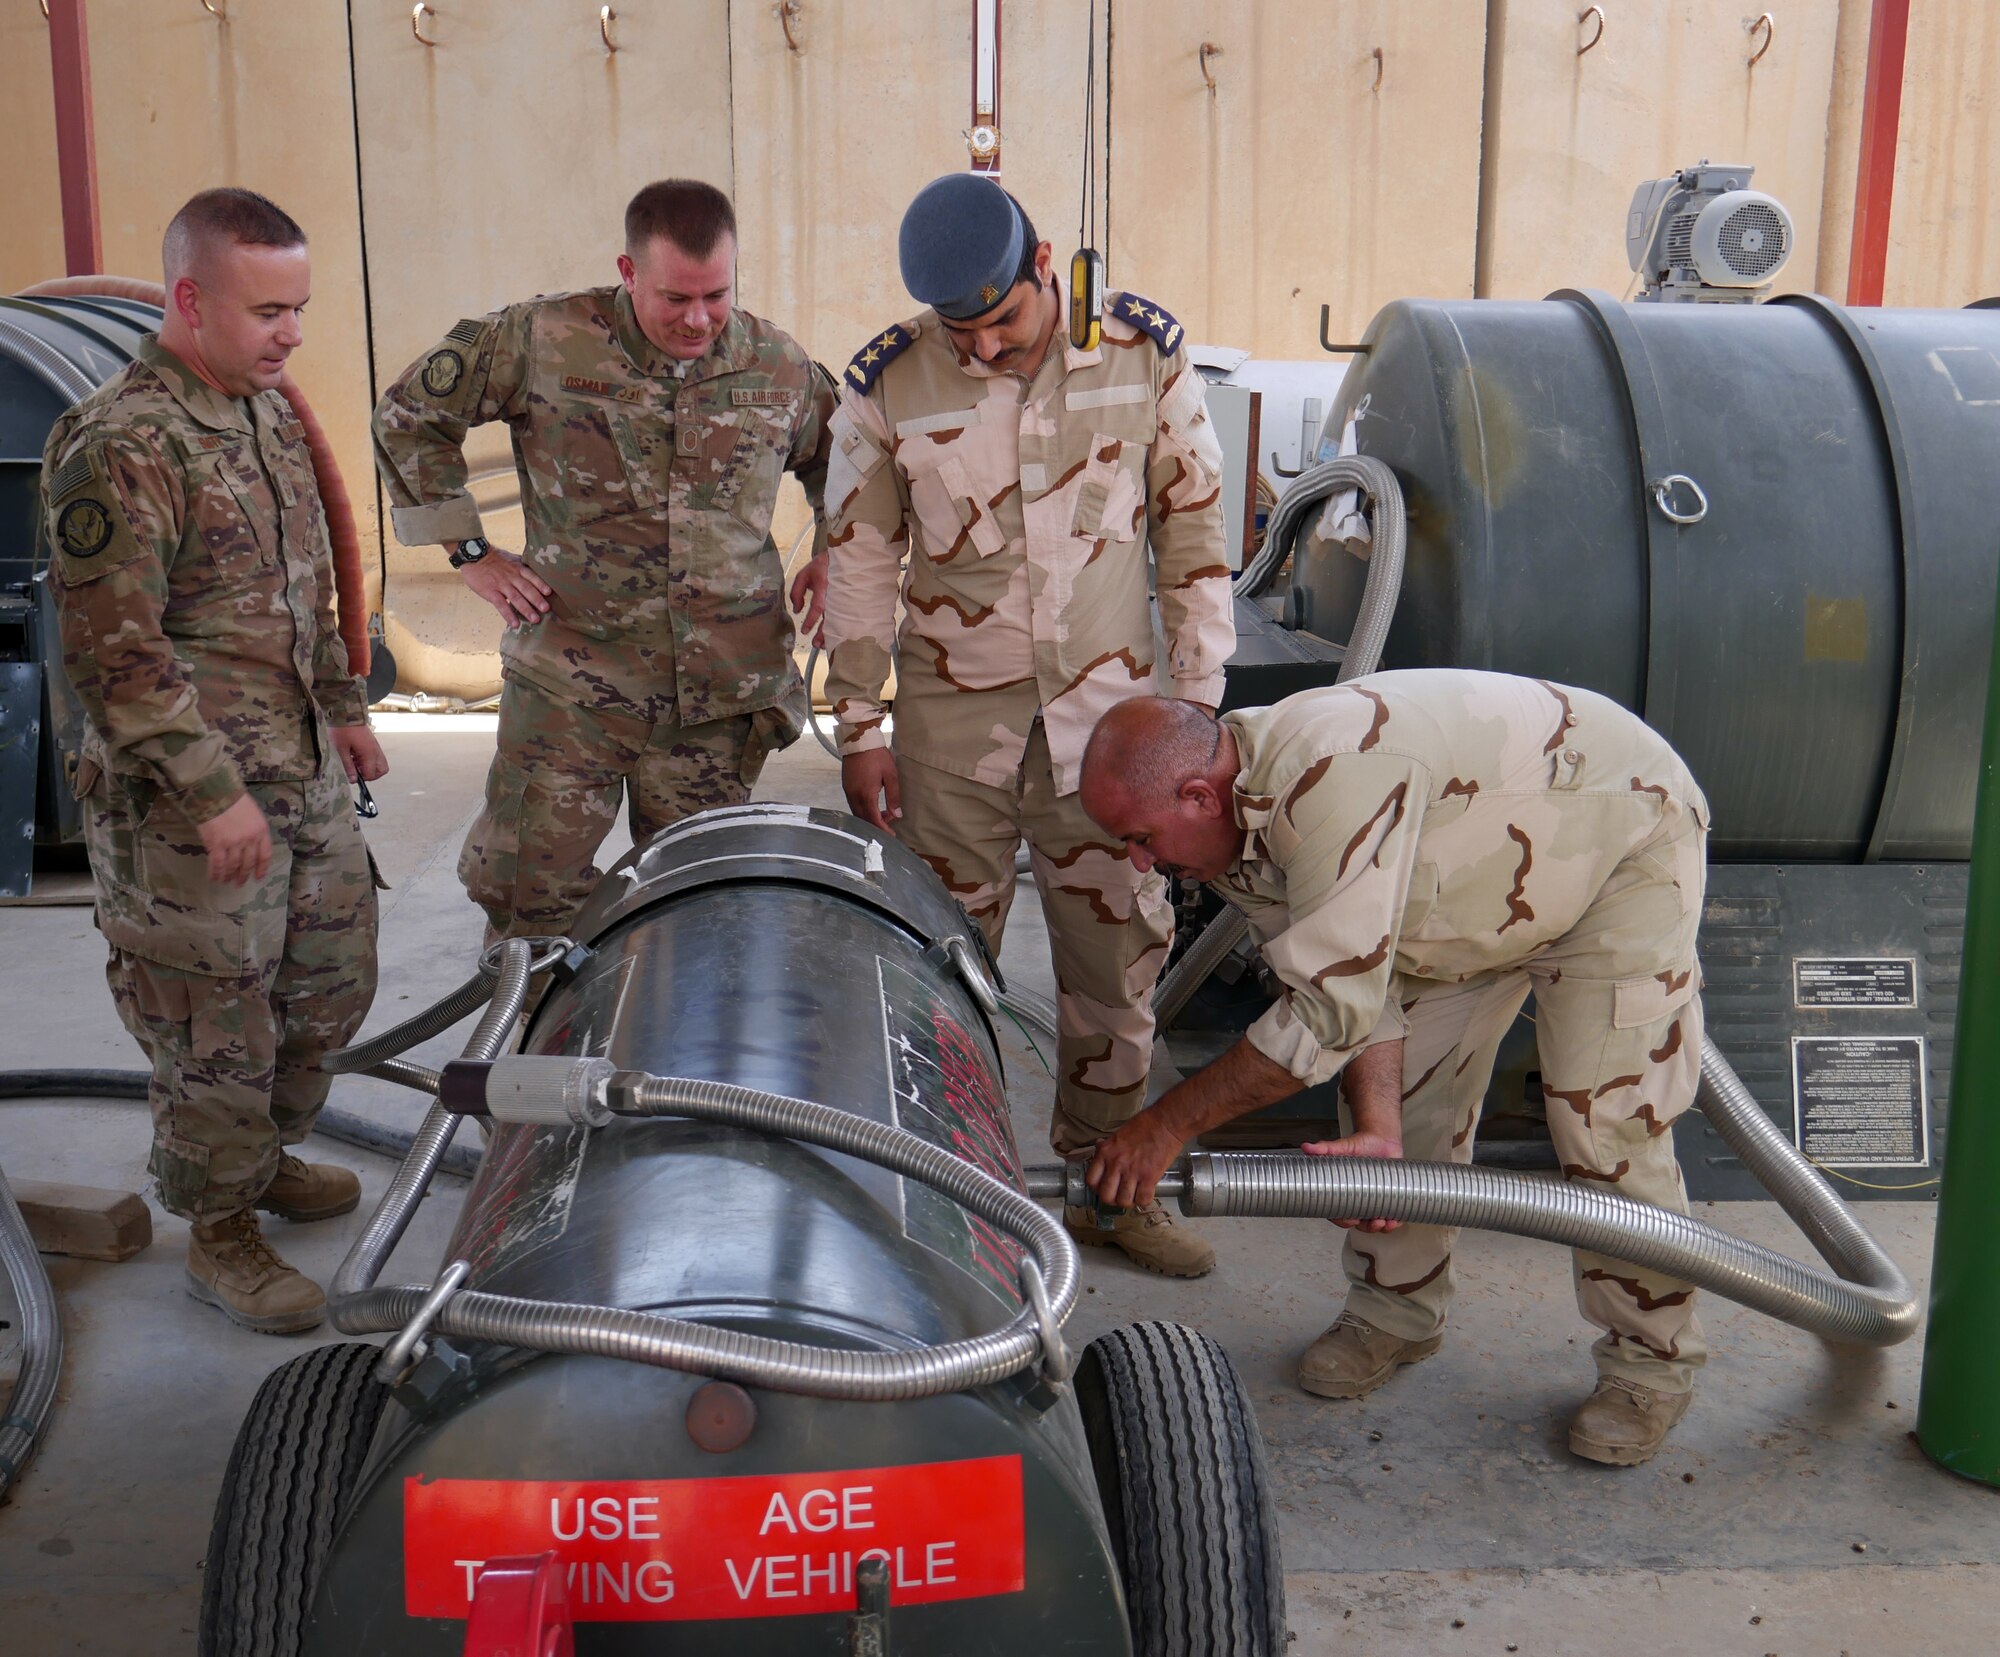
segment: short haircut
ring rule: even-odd
[[[1220,750],[1221,721],[1203,706],[1192,701],[1150,696],[1119,703],[1099,721],[1087,743],[1081,766],[1085,781],[1119,788],[1138,809],[1150,812],[1171,807],[1185,783],[1208,776]]]
[[[736,217],[729,197],[711,184],[691,179],[668,179],[648,184],[633,197],[625,213],[625,251],[635,258],[654,237],[664,237],[691,259],[707,259],[725,235],[735,240],[737,232]]]
[[[261,194],[242,188],[226,187],[201,191],[186,202],[169,223],[161,245],[164,273],[169,285],[181,276],[192,274],[206,253],[222,243],[280,248],[302,247],[308,242],[304,230],[286,212]]]

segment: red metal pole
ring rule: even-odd
[[[1848,305],[1880,306],[1883,297],[1910,5],[1908,0],[1874,0],[1871,19],[1847,295]]]
[[[48,19],[66,268],[69,275],[99,274],[104,270],[96,174],[85,0],[49,0]]]

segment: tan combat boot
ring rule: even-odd
[[[192,1297],[217,1307],[241,1326],[264,1333],[292,1333],[311,1329],[323,1321],[326,1301],[321,1288],[282,1260],[264,1239],[254,1210],[245,1210],[221,1220],[192,1227],[187,1254],[187,1287]]]
[[[1319,1396],[1338,1399],[1360,1398],[1386,1382],[1399,1367],[1419,1362],[1435,1353],[1441,1347],[1441,1333],[1419,1340],[1406,1340],[1382,1330],[1357,1315],[1346,1312],[1308,1347],[1299,1364],[1298,1379],[1302,1389]]]
[[[1109,1230],[1099,1225],[1096,1211],[1086,1207],[1065,1207],[1064,1222],[1073,1240],[1080,1247],[1116,1247],[1142,1268],[1172,1278],[1198,1278],[1210,1272],[1216,1263],[1213,1248],[1193,1233],[1175,1226],[1158,1200],[1127,1209],[1113,1217]]]
[[[1582,1404],[1570,1420],[1569,1447],[1579,1457],[1610,1466],[1634,1466],[1650,1460],[1661,1448],[1668,1432],[1684,1417],[1691,1402],[1692,1392],[1665,1393],[1613,1376],[1602,1376],[1592,1396]]]
[[[309,1164],[286,1152],[280,1158],[279,1170],[256,1203],[256,1208],[294,1222],[306,1222],[338,1216],[352,1211],[359,1202],[360,1183],[355,1173],[335,1165]]]

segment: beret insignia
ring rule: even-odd
[[[449,395],[457,386],[463,373],[464,363],[462,356],[456,350],[438,349],[426,360],[421,377],[424,388],[433,396],[442,398]]]
[[[1130,293],[1121,293],[1113,296],[1108,309],[1120,319],[1145,332],[1151,337],[1162,354],[1171,354],[1183,337],[1182,327],[1173,316],[1151,301]]]
[[[102,551],[110,541],[113,531],[110,515],[99,501],[86,496],[74,500],[63,509],[57,520],[57,537],[64,551],[76,558],[89,558]]]
[[[870,390],[886,365],[913,343],[914,336],[904,327],[893,324],[867,343],[851,360],[844,373],[843,382],[865,394]]]

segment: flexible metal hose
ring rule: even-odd
[[[1700,1104],[1711,1122],[1840,1276],[1832,1275],[1686,1216],[1587,1187],[1455,1165],[1277,1154],[1195,1154],[1179,1194],[1183,1211],[1192,1216],[1392,1218],[1420,1224],[1460,1225],[1512,1233],[1597,1252],[1705,1289],[1801,1328],[1837,1340],[1892,1346],[1917,1329],[1922,1309],[1906,1278],[1809,1162],[1778,1131],[1713,1045],[1703,1046]]]
[[[21,1319],[22,1357],[4,1417],[0,1419],[0,1500],[4,1498],[36,1448],[53,1406],[63,1358],[63,1334],[54,1292],[34,1240],[4,1174],[0,1170],[0,1266],[4,1266]]]
[[[462,1117],[434,1104],[412,1140],[411,1148],[381,1202],[335,1274],[329,1297],[331,1321],[346,1333],[359,1331],[343,1319],[348,1305],[371,1286],[414,1215]],[[498,980],[481,972],[447,999],[366,1046],[379,1049],[393,1037],[411,1031],[406,1046],[425,1039],[461,1019],[470,1008],[466,1005],[446,1020],[443,1015],[478,989],[487,1008],[464,1049],[463,1057],[483,1061],[495,1058],[508,1038],[524,1006],[530,986],[532,951],[526,940],[512,938],[501,945]],[[384,1062],[389,1054],[376,1054],[372,1062]],[[366,1325],[371,1329],[400,1326],[396,1325]]]
[[[495,998],[494,977],[483,968],[438,1003],[376,1037],[326,1054],[321,1061],[321,1069],[332,1074],[362,1073],[445,1031]],[[394,1075],[385,1079],[400,1080]]]
[[[1062,1370],[1067,1361],[1059,1351],[1045,1351],[1045,1339],[1031,1306],[1001,1330],[911,1351],[852,1351],[777,1339],[639,1311],[530,1301],[472,1291],[448,1299],[430,1326],[439,1332],[537,1350],[584,1353],[687,1370],[782,1391],[864,1401],[902,1400],[988,1385],[1041,1361]],[[773,1133],[847,1153],[919,1180],[1026,1242],[1043,1272],[1054,1323],[1059,1326],[1073,1308],[1081,1272],[1074,1247],[1063,1227],[1022,1194],[955,1155],[904,1130],[804,1100],[702,1079],[647,1077],[630,1087],[613,1082],[611,1107],[621,1115],[688,1117]],[[402,1327],[417,1312],[429,1290],[415,1286],[354,1293],[335,1304],[334,1321],[347,1333],[364,1333]]]

